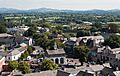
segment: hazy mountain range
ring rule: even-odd
[[[101,10],[97,9],[91,10],[62,10],[47,8],[43,8],[35,9],[25,10],[21,10],[10,8],[0,8],[0,13],[47,13],[51,12],[49,13],[59,12],[63,12],[76,13],[101,13],[102,14],[107,13],[111,13],[120,14],[120,10],[119,9],[107,10]]]

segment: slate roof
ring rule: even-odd
[[[113,72],[115,76],[120,76],[120,71],[115,71]]]
[[[105,68],[101,71],[104,76],[107,76],[111,73],[113,73],[113,69],[112,68],[104,67]]]
[[[48,55],[56,55],[61,54],[65,54],[65,53],[64,49],[58,49],[54,50],[46,50]]]
[[[23,51],[27,50],[27,48],[25,47],[19,47],[21,48],[16,48],[9,53],[8,56],[11,56],[16,55]]]
[[[101,36],[89,36],[79,37],[77,40],[78,42],[82,40],[80,39],[86,39],[86,40],[90,39],[94,39],[92,40],[97,39],[104,39],[104,37],[100,35]]]
[[[1,35],[0,33],[0,37],[9,37],[14,36],[6,33],[2,33]]]
[[[42,50],[44,49],[39,46],[32,46],[36,49],[34,50]]]
[[[102,65],[91,65],[88,67],[83,68],[85,69],[81,69],[81,71],[86,71],[87,70],[89,72],[96,72],[100,71],[105,67]]]
[[[24,76],[56,76],[57,72],[57,70],[53,71],[47,70],[49,71],[44,71],[36,73],[32,73],[23,75]]]
[[[7,52],[1,51],[0,52],[0,59],[6,56],[7,54]]]
[[[47,70],[49,71],[44,71],[37,73],[32,73],[23,75],[26,76],[69,76],[71,74],[61,70],[53,70],[55,71]]]
[[[75,76],[94,76],[94,74],[82,71],[81,71]]]
[[[120,48],[114,48],[116,49],[111,49],[111,51],[115,54],[116,54],[120,53]]]
[[[76,44],[76,42],[74,41],[68,40],[70,41],[66,41],[65,44],[66,45],[71,45],[71,46]]]
[[[59,70],[58,69],[57,74],[56,76],[69,76],[71,74],[64,71],[60,70]]]

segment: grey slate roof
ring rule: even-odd
[[[60,70],[59,71],[58,69],[57,74],[56,76],[69,76],[70,74],[70,73]]]
[[[39,46],[32,46],[36,49],[34,50],[42,50],[44,49]]]
[[[27,48],[25,47],[19,47],[21,48],[16,48],[9,53],[8,56],[11,56],[16,55],[23,51],[27,50]]]
[[[36,73],[25,74],[24,76],[56,76],[57,72],[57,70],[53,71],[49,71],[51,70],[48,71],[44,71]]]
[[[87,72],[81,71],[75,76],[93,76],[95,75]]]
[[[7,52],[1,51],[0,52],[0,60],[3,56],[4,58],[7,54]]]
[[[0,33],[0,37],[9,37],[14,36],[6,33],[2,33],[1,35]]]
[[[65,54],[65,53],[64,49],[58,49],[54,50],[46,50],[48,55],[54,55],[61,54]]]

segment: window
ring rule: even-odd
[[[60,58],[60,63],[63,64],[64,62],[64,58]]]
[[[106,57],[106,60],[109,61],[109,57]]]
[[[59,64],[59,59],[57,57],[55,60],[56,65],[57,64]]]
[[[10,60],[10,57],[7,58]]]
[[[54,61],[54,59],[50,59],[53,61]]]

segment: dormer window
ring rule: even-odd
[[[10,60],[10,57],[7,58]]]

